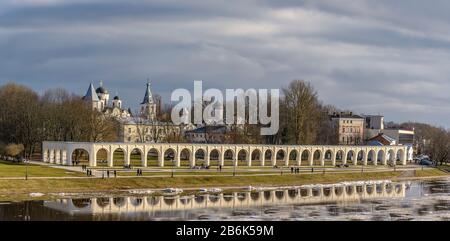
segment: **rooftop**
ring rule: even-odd
[[[334,113],[331,115],[329,116],[333,119],[338,118],[343,118],[360,119],[365,119],[359,115],[357,115],[352,112],[341,112],[339,113]]]

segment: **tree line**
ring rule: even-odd
[[[120,129],[118,121],[99,112],[92,110],[91,106],[80,97],[60,88],[47,90],[42,96],[38,94],[30,88],[13,83],[8,83],[0,87],[0,155],[8,150],[12,153],[22,152],[28,156],[40,150],[40,146],[43,140],[58,141],[86,141],[90,142],[117,141]],[[260,125],[231,125],[223,141],[225,143],[238,143],[293,144],[300,145],[317,144],[326,144],[330,145],[338,143],[338,131],[330,120],[330,113],[342,112],[338,108],[322,103],[317,92],[309,82],[301,80],[294,80],[282,90],[280,102],[280,127],[278,133],[272,136],[260,136]],[[417,154],[426,154],[439,163],[447,162],[450,157],[450,132],[444,128],[421,123],[406,122],[401,124],[387,123],[387,126],[392,128],[415,129],[415,146]],[[161,98],[158,98],[158,120],[170,122],[171,106],[167,105],[163,107]],[[178,132],[177,138],[166,138],[165,142],[181,142],[185,141]],[[204,128],[207,130],[215,128]]]
[[[81,97],[70,93],[63,89],[51,89],[40,95],[28,87],[14,83],[8,83],[0,87],[0,150],[1,154],[9,154],[13,153],[18,156],[17,151],[11,152],[7,152],[8,149],[18,149],[17,145],[23,145],[23,153],[19,154],[29,158],[34,153],[40,151],[42,141],[87,141],[91,142],[108,141],[113,141],[117,140],[117,123],[111,118],[107,117],[96,111],[93,111],[89,104],[83,101]],[[16,148],[10,148],[15,144]]]

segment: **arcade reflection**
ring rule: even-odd
[[[110,196],[90,198],[70,199],[59,199],[55,201],[44,201],[45,207],[73,215],[137,214],[140,213],[152,214],[177,211],[217,209],[236,209],[283,205],[308,205],[332,203],[346,203],[361,202],[365,200],[390,199],[405,198],[406,183],[393,183],[389,181],[378,181],[376,182],[352,182],[328,185],[312,185],[279,189],[265,189],[257,191],[245,192],[235,192],[212,194],[161,196],[132,196],[124,197]]]

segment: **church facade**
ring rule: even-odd
[[[118,118],[126,118],[131,117],[131,113],[129,111],[122,108],[122,102],[119,96],[117,94],[113,99],[110,104],[110,98],[109,91],[103,87],[103,83],[104,82],[100,81],[100,87],[96,89],[92,83],[90,85],[85,96],[84,95],[83,99],[91,104],[93,110],[97,110],[97,111],[101,112],[107,116]]]

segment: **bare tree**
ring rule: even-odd
[[[295,80],[290,83],[288,87],[283,89],[284,99],[281,103],[280,111],[281,123],[283,138],[283,143],[302,144],[313,144],[316,140],[319,127],[318,123],[321,117],[321,108],[318,99],[317,93],[311,85],[310,83],[300,80]]]
[[[23,144],[25,149],[24,155],[29,156],[40,149],[40,145],[44,140],[63,141],[112,141],[117,140],[117,125],[112,119],[105,117],[100,113],[91,109],[88,103],[82,100],[80,96],[72,95],[63,89],[54,89],[46,91],[42,97],[29,88],[12,83],[0,87],[0,131],[0,141],[7,143],[14,143]]]

